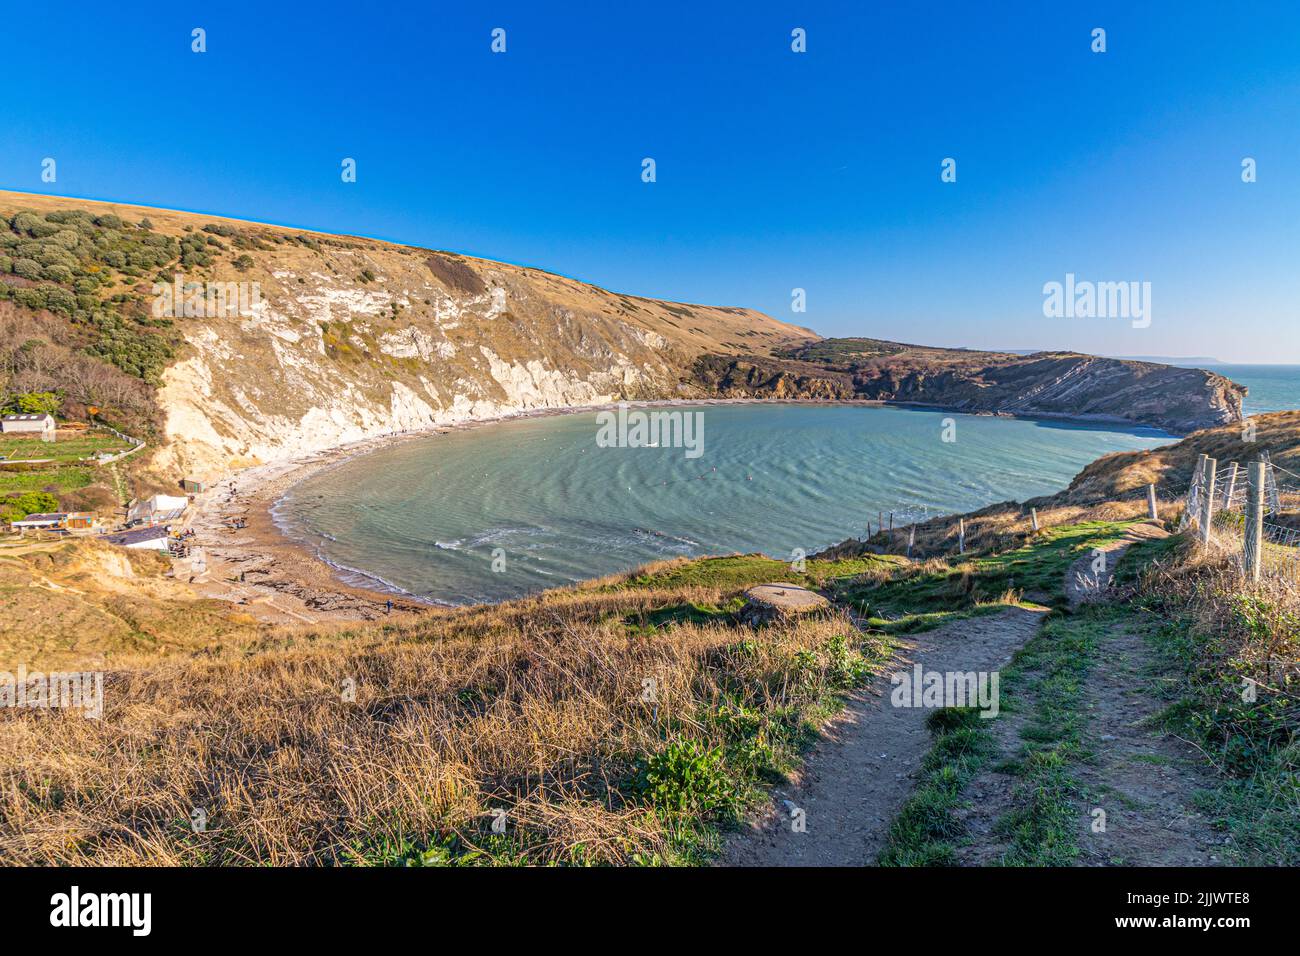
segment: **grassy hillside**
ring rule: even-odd
[[[186,646],[159,644],[165,656],[109,672],[103,724],[59,715],[6,713],[0,788],[0,860],[15,862],[432,864],[500,862],[639,863],[696,861],[716,844],[716,828],[761,800],[764,786],[788,771],[836,700],[888,652],[887,634],[860,634],[843,611],[796,625],[754,629],[738,624],[733,613],[741,584],[769,578],[773,563],[763,558],[677,564],[511,604],[430,616],[414,623],[331,632],[281,631],[282,648],[249,655],[215,637]],[[878,562],[811,563],[810,582],[873,572]],[[194,806],[206,808],[212,830],[196,837],[187,824]],[[509,814],[505,834],[492,833],[492,810]]]
[[[1200,742],[1216,782],[1197,800],[1231,842],[1231,862],[1271,862],[1292,856],[1298,820],[1295,683],[1299,611],[1292,586],[1270,577],[1257,589],[1244,589],[1227,552],[1202,553],[1176,538],[1135,546],[1122,564],[1122,600],[1100,611],[1069,609],[1063,591],[1070,567],[1123,535],[1129,522],[1094,521],[1055,526],[1012,550],[911,562],[892,555],[810,559],[802,572],[761,555],[681,560],[507,604],[439,612],[382,625],[283,628],[230,616],[160,576],[161,562],[77,545],[0,555],[7,620],[40,612],[49,623],[36,641],[30,631],[4,631],[8,654],[33,666],[108,666],[102,722],[67,713],[0,713],[0,859],[10,863],[287,864],[690,864],[711,860],[726,832],[765,804],[848,693],[887,667],[898,640],[941,624],[1031,600],[1057,609],[1007,675],[1011,735],[957,716],[933,718],[937,745],[895,829],[885,863],[960,862],[975,848],[996,844],[999,862],[1070,863],[1081,853],[1073,821],[1089,804],[1086,689],[1115,625],[1132,618],[1159,650],[1168,726]],[[833,599],[829,614],[800,621],[757,626],[738,615],[745,586],[775,579],[816,587]],[[964,794],[992,774],[1014,774],[995,833],[975,839]],[[1266,689],[1261,707],[1242,705],[1239,682],[1248,675]],[[195,807],[208,815],[204,833],[189,826]]]

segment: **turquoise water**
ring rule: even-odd
[[[682,448],[597,447],[598,423],[594,412],[508,422],[413,440],[354,459],[296,485],[276,509],[282,526],[335,565],[426,599],[456,604],[503,599],[676,556],[758,551],[788,559],[796,548],[810,552],[865,532],[866,522],[893,510],[895,524],[1058,491],[1085,465],[1108,452],[1149,448],[1172,440],[1152,429],[1120,429],[908,409],[852,406],[729,405],[695,407],[703,416],[703,455],[690,459]],[[943,442],[945,418],[954,421],[956,442]]]
[[[1290,365],[1225,365],[1203,366],[1248,388],[1248,393],[1243,403],[1244,412],[1248,415],[1284,410],[1300,409],[1300,366]]]

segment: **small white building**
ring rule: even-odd
[[[57,426],[53,415],[47,414],[8,414],[0,418],[0,432],[7,434],[30,434],[53,438]]]
[[[63,527],[68,515],[64,513],[34,513],[28,515],[24,518],[11,521],[11,528],[16,531],[39,530],[57,530]]]
[[[128,508],[128,525],[144,524],[149,525],[160,524],[173,521],[181,517],[189,503],[189,499],[184,496],[174,496],[158,494],[147,499],[132,501]]]

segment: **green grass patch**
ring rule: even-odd
[[[1166,664],[1158,684],[1164,687],[1168,705],[1159,717],[1163,728],[1198,743],[1225,777],[1217,788],[1197,795],[1198,808],[1231,836],[1222,851],[1233,864],[1300,866],[1300,740],[1297,736],[1295,697],[1256,687],[1254,702],[1243,698],[1245,666],[1231,651],[1228,634],[1201,634],[1187,614],[1171,616],[1148,636],[1160,660]],[[1275,609],[1261,606],[1259,598],[1238,594],[1231,599],[1235,624],[1262,641],[1279,625]],[[1157,609],[1166,602],[1151,601]]]
[[[9,435],[0,435],[0,457],[6,460],[49,459],[60,462],[75,462],[102,452],[115,453],[126,450],[131,446],[110,433],[101,431],[88,431],[72,437],[60,437],[57,441],[47,442],[38,437]]]
[[[1119,561],[1113,572],[1115,585],[1124,587],[1136,585],[1141,575],[1153,562],[1170,563],[1183,543],[1183,538],[1177,534],[1164,538],[1138,541],[1129,546]]]
[[[963,829],[955,813],[963,805],[962,792],[974,776],[986,765],[996,748],[989,726],[991,720],[980,717],[978,708],[942,708],[929,715],[927,725],[934,737],[934,742],[922,765],[923,776],[916,789],[904,804],[891,826],[879,863],[886,866],[942,866],[955,864],[954,841],[961,836]]]
[[[1080,789],[1071,768],[1090,756],[1083,741],[1087,718],[1082,707],[1084,684],[1093,664],[1102,635],[1125,612],[1109,605],[1096,605],[1069,616],[1052,616],[1015,657],[1003,676],[1003,690],[1015,706],[1024,706],[1027,719],[1020,732],[1024,754],[1008,767],[1020,777],[1014,792],[1015,806],[997,822],[996,830],[1010,840],[1010,847],[1002,862],[1007,865],[1032,866],[1072,866],[1079,853],[1077,834]]]
[[[27,470],[8,470],[0,469],[0,495],[33,491],[51,490],[56,495],[88,486],[97,480],[97,471],[95,466],[52,466]]]
[[[725,557],[695,559],[629,578],[609,587],[613,589],[656,589],[694,586],[727,590],[743,588],[763,583],[779,581],[802,585],[811,588],[820,588],[835,581],[898,567],[902,561],[891,556],[874,556],[828,561],[805,559],[803,572],[795,570],[790,563],[760,555],[737,555]]]
[[[654,610],[630,614],[623,618],[624,624],[634,632],[649,635],[666,628],[683,624],[704,624],[729,621],[744,605],[744,598],[736,597],[721,606],[712,604],[688,602],[669,605]]]
[[[866,580],[845,585],[840,592],[862,612],[882,615],[957,610],[996,600],[1009,591],[1019,592],[1029,599],[1046,604],[1064,604],[1064,578],[1070,565],[1090,550],[1120,538],[1132,522],[1088,522],[1048,529],[1023,547],[1002,553],[967,559],[951,558],[943,570],[930,570],[922,563],[910,573],[905,570],[882,582]]]

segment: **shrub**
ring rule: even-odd
[[[21,519],[31,514],[53,512],[57,510],[59,506],[58,499],[53,495],[46,492],[27,492],[22,494],[0,499],[0,519],[7,522]]]
[[[707,749],[694,741],[679,739],[670,742],[663,750],[642,760],[638,784],[650,803],[659,808],[682,812],[688,811],[711,812],[727,805],[735,799],[733,789],[724,772],[721,752],[716,749]]]
[[[73,276],[72,270],[67,265],[60,263],[54,263],[44,267],[43,272],[44,278],[50,281],[63,284],[71,283]]]
[[[40,263],[30,258],[18,258],[13,263],[13,272],[17,275],[32,280],[37,280],[41,278],[43,273],[42,267]]]
[[[55,414],[61,405],[61,399],[56,393],[48,391],[30,392],[17,394],[9,404],[16,412],[24,414]]]

